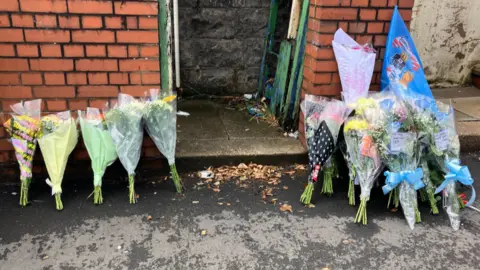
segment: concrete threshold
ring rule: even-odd
[[[305,163],[307,159],[306,151],[297,139],[284,136],[282,131],[277,127],[272,127],[268,123],[253,121],[246,111],[240,111],[227,108],[223,105],[212,101],[204,100],[188,100],[178,103],[178,109],[190,113],[190,116],[185,117],[179,116],[177,125],[177,145],[176,158],[179,168],[189,168],[189,170],[196,170],[214,166],[252,162],[257,163],[276,165],[283,165],[297,163]]]

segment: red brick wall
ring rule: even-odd
[[[308,25],[306,51],[304,63],[304,76],[302,86],[302,97],[307,93],[317,95],[339,97],[341,92],[341,85],[336,62],[331,43],[336,29],[341,28],[359,43],[372,43],[377,52],[377,59],[371,84],[370,91],[380,90],[380,81],[383,56],[385,52],[385,45],[394,6],[398,5],[400,14],[408,26],[412,16],[412,8],[415,0],[310,0],[310,5]],[[303,116],[301,114],[299,130],[304,131]],[[304,142],[302,131],[300,140]]]
[[[116,98],[120,92],[142,97],[144,91],[160,85],[158,35],[158,5],[156,0],[134,1],[130,0],[0,0],[0,110],[9,114],[11,104],[24,100],[38,98],[43,98],[43,111],[49,112],[84,109],[88,106],[101,108],[105,102]],[[2,126],[0,130],[0,163],[15,161],[12,149]],[[79,148],[74,154],[76,158],[88,158],[81,142]],[[151,155],[159,155],[150,148],[145,150]],[[152,146],[150,141],[146,146]]]

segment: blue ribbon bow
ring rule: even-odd
[[[396,187],[403,181],[407,181],[409,184],[413,185],[414,189],[417,190],[425,186],[422,181],[423,175],[423,170],[420,168],[418,168],[414,171],[402,171],[397,173],[393,172],[387,171],[383,174],[387,177],[386,180],[386,184],[382,188],[384,194],[387,194]]]
[[[455,159],[447,163],[447,167],[449,172],[445,177],[445,179],[439,187],[435,191],[435,195],[443,190],[444,190],[448,183],[452,181],[457,181],[466,186],[470,186],[472,190],[472,194],[470,199],[466,205],[466,206],[470,206],[474,201],[476,197],[476,193],[473,184],[473,180],[470,172],[467,166],[461,166],[459,159]]]

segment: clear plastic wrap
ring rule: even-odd
[[[385,116],[385,121],[376,128],[372,133],[372,137],[376,144],[385,165],[388,167],[389,171],[385,172],[386,182],[383,188],[384,194],[390,193],[390,198],[394,197],[396,206],[400,202],[406,220],[410,228],[413,229],[415,222],[421,222],[420,213],[418,209],[417,195],[416,191],[424,186],[422,181],[423,175],[423,170],[418,168],[420,153],[419,137],[413,119],[403,101],[397,98],[388,91],[384,91],[381,96],[377,99],[380,108]]]
[[[343,99],[347,105],[355,103],[358,99],[367,97],[370,84],[373,73],[376,57],[376,53],[370,44],[364,45],[360,45],[341,29],[338,29],[335,34],[332,43],[335,56],[338,66],[340,78],[342,85],[342,95]]]
[[[46,182],[52,189],[52,195],[55,195],[57,210],[63,210],[63,204],[61,200],[62,187],[61,186],[65,169],[69,156],[75,147],[78,141],[78,134],[75,121],[71,116],[70,111],[66,111],[46,116],[41,119],[42,126],[38,141],[49,176]]]
[[[141,156],[141,148],[143,140],[143,125],[142,121],[144,106],[144,104],[131,96],[126,94],[119,94],[118,98],[118,102],[113,109],[105,108],[105,119],[111,136],[116,148],[116,151],[121,162],[128,174],[129,184],[129,197],[130,203],[136,203],[137,198],[134,189],[135,171]]]
[[[78,111],[78,115],[84,143],[86,147],[92,162],[92,168],[94,175],[94,204],[103,204],[103,197],[101,188],[102,184],[102,178],[107,167],[111,165],[117,158],[116,149],[109,131],[102,114],[98,108],[92,108],[88,107],[86,111]]]
[[[367,222],[367,217],[366,206],[369,199],[371,190],[374,184],[376,179],[383,168],[380,156],[370,134],[370,129],[372,126],[365,120],[358,116],[355,116],[347,121],[344,127],[344,134],[347,147],[348,158],[351,162],[348,164],[351,166],[350,170],[353,170],[360,184],[361,190],[360,198],[361,202],[357,214],[355,218],[355,222],[366,224]]]
[[[324,164],[328,161],[335,150],[336,145],[340,128],[346,117],[348,112],[348,108],[343,101],[311,95],[306,95],[301,107],[304,115],[306,140],[309,150],[309,169],[310,173],[307,187],[301,197],[301,202],[305,204],[310,204],[313,191],[313,183],[317,181],[318,175]],[[331,185],[329,184],[324,182],[324,185]]]
[[[6,130],[11,137],[11,142],[15,151],[15,155],[19,165],[21,185],[20,194],[20,205],[24,207],[28,204],[28,193],[30,184],[32,179],[33,159],[36,149],[37,143],[37,139],[40,129],[41,99],[23,102],[12,105],[11,108],[14,112],[11,118],[3,124]]]
[[[160,89],[150,89],[148,96],[148,100],[145,105],[144,118],[146,126],[146,130],[159,150],[167,159],[170,167],[172,178],[178,193],[182,192],[183,187],[175,165],[176,133],[177,112],[176,105],[176,95],[166,94],[160,93]]]

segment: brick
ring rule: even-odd
[[[15,52],[14,45],[12,44],[0,44],[0,56],[15,56]]]
[[[115,14],[130,15],[157,15],[158,13],[158,4],[154,2],[133,2],[119,1],[115,1],[114,6],[115,10]]]
[[[388,0],[388,7],[396,7],[394,6],[398,5],[398,0]]]
[[[77,72],[78,71],[117,71],[118,69],[117,60],[109,59],[79,59],[81,60],[76,60],[75,64]]]
[[[111,29],[121,29],[123,28],[122,21],[121,17],[105,17],[105,27]]]
[[[161,79],[159,71],[154,73],[142,73],[141,77],[142,81],[142,84],[160,84]]]
[[[387,0],[371,0],[370,5],[372,7],[386,7],[387,5]]]
[[[100,84],[108,84],[108,80],[107,73],[89,73],[88,76],[88,80],[89,84],[97,85]]]
[[[412,10],[399,9],[399,12],[402,18],[405,22],[407,25],[408,23],[408,22],[412,20]]]
[[[161,157],[162,155],[158,149],[159,148],[153,147],[143,148],[143,155],[146,157]]]
[[[42,57],[61,57],[62,55],[61,49],[60,45],[42,44],[44,45],[40,45],[40,48]]]
[[[316,13],[316,17],[317,19],[326,20],[356,20],[357,18],[358,9],[352,8],[317,8]]]
[[[89,102],[89,107],[92,107],[101,109],[105,107],[108,102],[108,99],[90,99]]]
[[[377,19],[380,20],[385,20],[390,21],[392,17],[393,11],[392,9],[380,9],[382,10],[378,10],[378,14]]]
[[[139,49],[137,45],[129,45],[128,48],[128,56],[133,58],[135,57],[139,57]]]
[[[67,73],[67,84],[72,85],[86,85],[87,83],[87,77],[85,73]]]
[[[84,55],[84,50],[83,45],[64,45],[63,50],[64,48],[64,56],[67,57],[83,57]]]
[[[348,32],[351,33],[357,34],[358,33],[364,33],[366,29],[366,23],[362,22],[355,22],[353,23],[349,23],[349,25]]]
[[[108,56],[109,57],[123,58],[127,57],[127,46],[110,45],[109,44],[107,48]]]
[[[0,29],[0,42],[23,42],[24,40],[23,33],[21,29]]]
[[[308,21],[308,29],[312,30],[316,32],[319,32],[320,30],[320,21],[312,18],[309,18]]]
[[[8,100],[2,100],[2,107],[4,112],[12,112],[11,106],[22,101],[21,99],[12,99]],[[0,125],[0,129],[4,128],[2,127],[4,126]]]
[[[155,17],[151,16],[153,17],[139,17],[139,28],[142,29],[158,29],[158,19],[155,15]]]
[[[67,105],[66,100],[48,100],[46,101],[47,105],[47,110],[52,112],[59,111],[63,111],[67,110]]]
[[[129,82],[128,73],[111,73],[110,72],[109,77],[110,84],[128,84]]]
[[[40,15],[36,14],[35,17],[36,27],[43,28],[52,28],[57,27],[57,23],[56,16],[54,15]]]
[[[338,26],[337,22],[331,21],[320,21],[319,24],[319,28],[320,28],[318,32],[321,33],[335,33],[337,29],[338,31]]]
[[[78,88],[78,97],[116,97],[118,94],[118,87],[116,86],[81,86],[79,87]]]
[[[24,59],[14,59],[4,58],[0,58],[0,71],[29,71],[28,60]]]
[[[78,31],[72,31],[72,36],[73,42],[88,43],[111,43],[115,42],[115,39],[114,32],[105,30],[86,30],[80,31],[76,30]]]
[[[80,27],[80,21],[79,16],[72,16],[68,15],[70,16],[59,16],[58,18],[59,22],[59,26],[60,28],[75,29],[79,29]]]
[[[340,77],[338,73],[333,73],[332,75],[332,79],[331,83],[334,84],[339,84],[341,82]]]
[[[68,101],[68,108],[73,111],[78,110],[84,110],[87,108],[88,104],[87,105],[87,100],[75,99],[66,100]]]
[[[140,49],[140,56],[143,57],[159,57],[159,47],[157,46],[142,46]]]
[[[16,27],[33,27],[34,25],[33,15],[22,14],[12,14],[11,17],[12,21],[12,25]]]
[[[39,50],[37,45],[31,44],[17,44],[17,52],[18,56],[23,57],[38,57],[39,55]]]
[[[377,11],[374,9],[360,9],[360,14],[359,16],[361,21],[370,20],[375,20],[376,18]]]
[[[117,42],[122,43],[158,43],[158,32],[156,31],[137,31],[134,30],[130,31],[117,31],[116,36],[117,34]]]
[[[75,88],[72,86],[37,86],[39,87],[34,87],[33,90],[35,97],[40,98],[71,98],[75,96]]]
[[[22,12],[33,12],[54,13],[66,13],[67,11],[66,1],[64,0],[19,0],[20,6]]]
[[[17,0],[2,0],[2,4],[0,6],[0,11],[19,11],[19,7],[18,2]]]
[[[369,35],[357,35],[355,38],[356,41],[360,44],[373,43],[372,40],[373,40],[373,36]]]
[[[388,22],[387,21],[384,25],[384,32],[387,33],[389,32],[390,28],[390,23]]]
[[[148,60],[139,59],[135,60],[119,60],[120,70],[121,71],[159,71],[159,61],[157,60]]]
[[[9,151],[14,150],[13,146],[11,144],[8,140],[9,139],[0,139],[0,151]]]
[[[308,93],[315,95],[324,96],[339,96],[341,92],[342,88],[341,89],[341,84],[336,84],[320,85],[311,83],[308,81],[304,80],[302,86],[306,89]]]
[[[311,44],[307,44],[306,51],[307,55],[309,55],[315,59],[334,59],[334,54],[332,49],[330,48],[320,48]]]
[[[45,73],[44,76],[46,85],[65,85],[65,77],[64,73]]]
[[[143,97],[145,93],[146,92],[152,87],[150,86],[134,86],[128,85],[130,86],[120,86],[120,92],[123,93],[129,94],[129,95],[137,97]]]
[[[43,84],[43,80],[41,74],[42,73],[22,73],[21,76],[22,83],[25,85],[41,85]]]
[[[4,151],[0,152],[0,163],[6,163],[10,161],[11,161],[10,154],[11,151]]]
[[[375,33],[373,34],[383,33],[384,23],[380,22],[370,22],[368,23],[367,32],[370,33]]]
[[[0,85],[15,85],[20,84],[20,82],[19,75],[16,73],[0,73]]]
[[[3,98],[32,98],[32,95],[31,88],[27,86],[0,86],[0,96]]]
[[[338,70],[338,66],[336,61],[334,59],[333,61],[329,60],[324,61],[320,61],[313,60],[310,64],[310,68],[315,72],[337,72]]]
[[[351,6],[351,1],[353,0],[341,0],[340,2],[341,6],[347,7]]]
[[[97,28],[102,28],[103,26],[102,17],[98,16],[83,16],[82,19],[82,28],[86,29]]]
[[[106,55],[106,50],[105,45],[86,45],[86,55],[89,57],[105,57]]]
[[[10,23],[9,16],[6,14],[0,14],[0,27],[10,27]]]
[[[308,32],[307,35],[307,41],[311,42],[313,45],[320,46],[330,46],[332,43],[333,38],[333,34],[321,34],[312,32]]]
[[[305,68],[304,71],[304,78],[311,82],[315,84],[330,84],[331,80],[331,73],[316,73],[309,68]]]
[[[96,14],[112,14],[113,11],[111,1],[101,1],[83,0],[79,0],[71,1],[72,0],[68,1],[68,9],[70,13]]]
[[[398,6],[401,8],[413,8],[414,6],[414,0],[399,0]]]
[[[50,71],[72,71],[73,69],[73,60],[69,59],[30,59],[30,64],[31,70]]]
[[[354,7],[367,7],[369,4],[369,0],[352,0],[351,2],[351,6]]]
[[[385,46],[386,42],[387,36],[380,35],[376,35],[374,39],[374,46]]]
[[[126,19],[127,30],[128,29],[138,29],[138,21],[137,17],[132,16],[128,16]]]
[[[51,43],[55,42],[60,43],[66,43],[70,42],[70,32],[67,30],[39,30],[25,29],[25,37],[26,41],[31,42],[46,42]]]
[[[139,73],[131,73],[130,76],[130,84],[141,84],[141,74]]]
[[[315,2],[316,6],[340,6],[340,3],[344,1],[338,0],[320,0]]]

